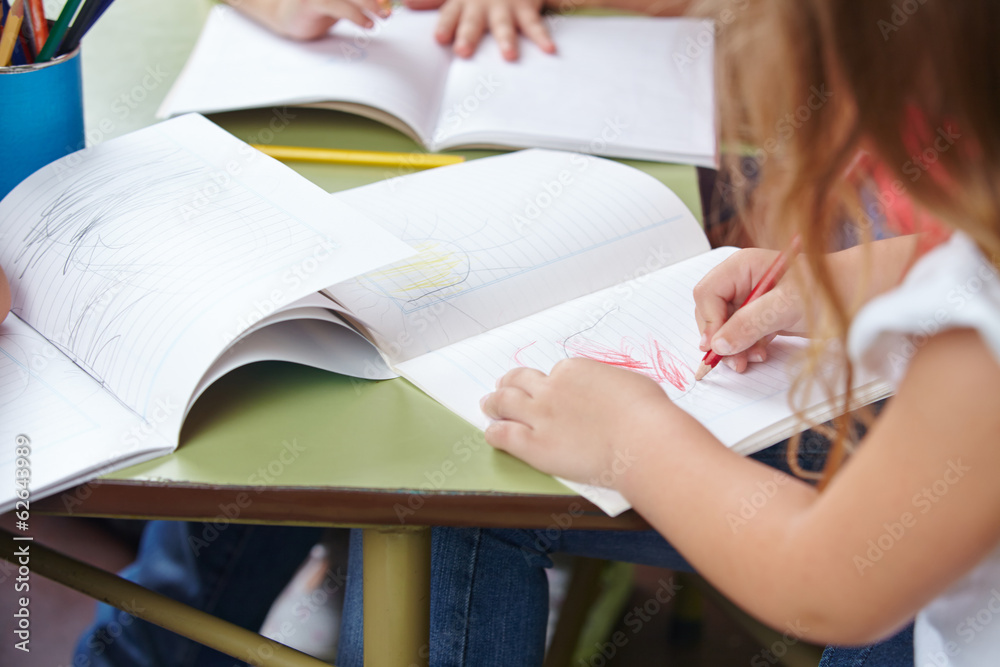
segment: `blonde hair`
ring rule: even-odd
[[[994,0],[947,2],[940,0],[701,0],[693,9],[695,14],[716,19],[717,93],[725,169],[735,189],[737,209],[755,245],[784,248],[795,234],[801,237],[804,256],[819,289],[818,309],[806,313],[813,340],[836,338],[845,343],[852,316],[860,305],[838,294],[822,256],[834,249],[848,224],[864,242],[872,238],[868,216],[849,220],[849,213],[860,211],[856,165],[859,154],[868,152],[892,177],[894,186],[918,208],[972,237],[995,265],[1000,252],[1000,54],[996,44],[996,28],[1000,23],[1000,4]],[[834,443],[824,474],[824,482],[836,469],[853,440],[850,418],[836,420],[832,434]],[[748,196],[750,182],[740,172],[742,147],[751,147],[762,166],[752,199]],[[808,382],[826,382],[818,371],[822,343],[812,345],[798,389],[801,393]],[[823,387],[830,395],[848,392],[843,406],[849,405],[852,370],[849,360],[836,385]],[[795,442],[789,449],[789,462],[799,473]]]

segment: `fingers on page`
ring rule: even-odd
[[[450,44],[454,40],[456,31],[459,21],[462,16],[464,7],[462,3],[454,0],[450,2],[446,2],[441,6],[437,26],[435,30],[435,37],[440,44]]]
[[[544,383],[547,377],[544,373],[536,369],[525,367],[519,367],[510,371],[500,378],[497,383],[497,388],[506,387],[517,387],[523,389],[529,396],[535,396],[542,383]]]
[[[523,458],[530,444],[531,430],[523,424],[510,421],[496,421],[485,430],[485,439],[492,446],[507,452],[519,458]]]
[[[511,10],[507,6],[495,5],[489,9],[489,28],[499,46],[501,53],[506,60],[511,61],[516,60],[518,56],[517,35]]]
[[[538,9],[526,4],[522,4],[515,7],[514,11],[520,31],[543,51],[550,54],[555,53],[556,49]]]
[[[473,55],[483,34],[486,30],[487,22],[486,10],[475,4],[471,4],[466,7],[459,20],[457,29],[455,33],[454,52],[461,57],[469,57]]]
[[[524,422],[530,413],[531,396],[520,387],[504,386],[489,394],[481,402],[481,407],[488,418],[499,420],[510,420]]]

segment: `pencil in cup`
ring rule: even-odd
[[[0,67],[5,67],[10,64],[16,48],[19,42],[21,29],[24,17],[24,4],[18,0],[14,0],[9,10],[5,11],[5,22],[2,31],[0,31]]]
[[[788,248],[778,255],[741,305],[742,308],[772,290],[787,270],[790,264],[798,254],[801,248],[801,238],[796,235],[792,240]],[[724,358],[710,349],[705,355],[695,375],[695,380],[698,381],[702,379]]]

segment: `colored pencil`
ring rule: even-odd
[[[72,19],[81,3],[81,0],[67,0],[65,5],[58,18],[52,28],[49,35],[36,58],[36,62],[41,63],[49,61],[56,53],[61,44]]]
[[[0,34],[0,68],[9,65],[18,39],[24,14],[24,5],[22,0],[14,0],[10,10],[7,15],[3,30]]]
[[[778,255],[741,305],[740,309],[754,301],[774,288],[777,283],[787,270],[789,265],[798,254],[801,246],[801,239],[796,235],[787,249]],[[710,349],[705,355],[695,375],[696,382],[703,379],[711,369],[715,367],[723,357]]]
[[[287,160],[379,166],[393,166],[425,169],[464,162],[464,157],[459,156],[429,153],[409,153],[347,150],[254,144],[253,147],[270,156],[282,160]]]
[[[112,0],[84,0],[84,3],[72,25],[67,32],[58,51],[60,55],[73,51],[79,44],[85,34],[96,22],[111,4]]]
[[[33,46],[36,57],[44,44],[49,34],[47,21],[45,17],[43,4],[43,0],[28,0],[27,11],[30,26],[33,36]]]
[[[21,44],[25,47],[25,53],[28,57],[28,62],[33,62],[38,50],[35,43],[35,37],[30,14],[31,10],[31,0],[25,0],[25,14],[21,28]]]

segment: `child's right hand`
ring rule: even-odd
[[[440,44],[454,44],[453,49],[456,55],[467,58],[474,54],[483,35],[488,29],[493,35],[499,46],[501,53],[506,60],[513,61],[518,58],[518,32],[522,33],[546,53],[555,53],[555,46],[541,17],[544,0],[405,0],[404,4],[411,9],[420,10],[441,8],[435,37]]]
[[[763,362],[767,357],[766,347],[776,334],[801,335],[806,334],[801,300],[797,282],[789,275],[784,278],[770,291],[744,307],[738,308],[778,255],[776,251],[757,249],[744,249],[731,256],[709,272],[694,288],[695,312],[698,328],[703,333],[699,346],[704,353],[711,349],[724,357],[724,363],[737,372],[744,372],[749,362]]]

